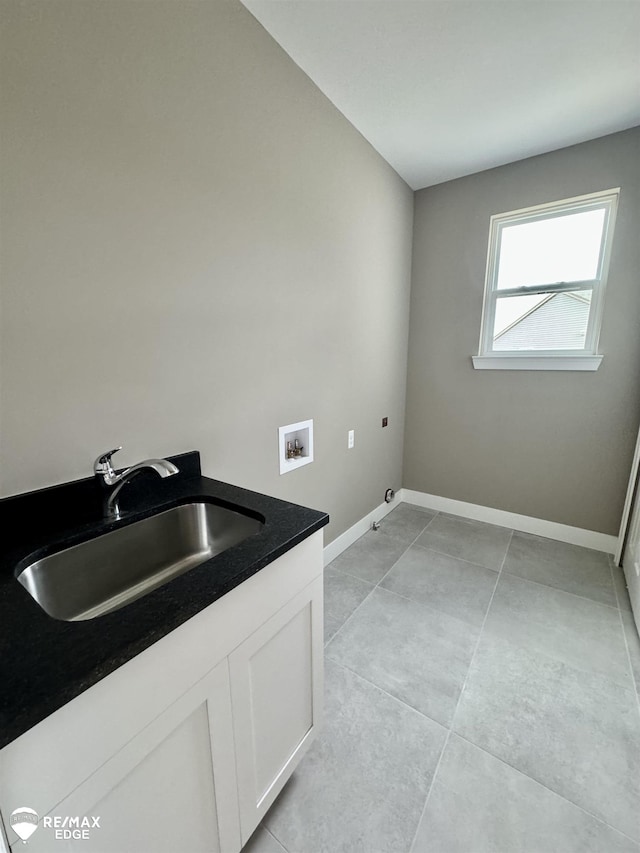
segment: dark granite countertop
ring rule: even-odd
[[[199,453],[193,452],[170,458],[181,472],[167,480],[143,473],[127,484],[120,501],[124,516],[118,521],[105,521],[102,507],[104,495],[94,477],[0,500],[2,547],[0,561],[0,748],[7,744],[328,523],[326,514],[201,476]],[[67,622],[49,617],[15,578],[33,560],[195,499],[208,501],[232,509],[238,508],[265,523],[260,532],[118,610],[90,620]]]

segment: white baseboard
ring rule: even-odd
[[[407,489],[401,489],[397,495],[394,505],[401,501],[425,508],[449,513],[473,520],[485,522],[544,537],[612,554],[616,552],[618,537],[541,519],[521,515],[501,510]]]
[[[325,566],[329,563],[350,546],[370,529],[373,521],[378,521],[399,505],[400,500],[397,492],[395,499],[390,503],[383,503],[370,512],[346,531],[323,548],[324,562]]]

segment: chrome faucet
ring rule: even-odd
[[[173,463],[163,459],[148,459],[135,464],[117,474],[111,464],[111,457],[123,448],[119,447],[100,455],[94,462],[94,473],[103,487],[115,487],[109,494],[105,504],[105,515],[111,519],[119,519],[121,514],[118,502],[118,495],[125,484],[138,473],[147,470],[154,470],[160,477],[165,478],[177,474],[179,470]]]

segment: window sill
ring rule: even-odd
[[[472,356],[473,365],[476,370],[522,370],[585,371],[597,371],[603,358],[602,355],[524,355],[494,355]]]

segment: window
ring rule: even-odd
[[[606,281],[619,188],[526,209],[492,216],[491,223],[479,357],[473,357],[474,367],[482,369],[518,369],[597,370],[602,358],[597,352]]]

